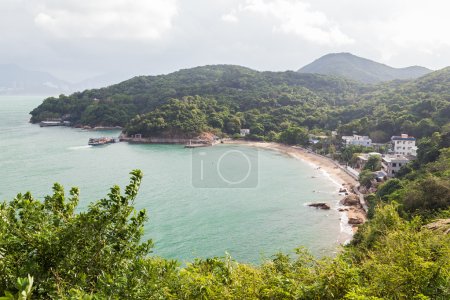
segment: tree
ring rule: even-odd
[[[419,137],[428,137],[438,130],[438,128],[431,119],[421,119],[417,125],[416,130],[416,135]]]
[[[379,171],[381,168],[382,167],[381,162],[381,157],[378,155],[373,155],[369,156],[368,160],[364,167],[364,170],[369,170],[373,172],[375,171]]]
[[[226,126],[225,128],[227,133],[234,134],[239,132],[241,128],[241,122],[239,118],[235,116],[231,118],[226,122]]]
[[[306,145],[308,141],[308,133],[306,129],[304,128],[299,127],[295,126],[291,126],[286,129],[280,133],[279,140],[283,143],[285,143],[291,145]]]
[[[396,178],[392,178],[387,181],[380,186],[377,191],[376,196],[382,199],[383,200],[387,200],[388,196],[394,192],[403,188],[402,182],[398,179]]]
[[[426,216],[434,211],[448,208],[450,205],[450,184],[449,180],[430,175],[425,178],[414,182],[408,185],[403,199],[404,207],[407,212]]]
[[[420,140],[418,144],[417,157],[417,159],[418,163],[422,165],[431,162],[435,161],[439,156],[439,145],[441,141],[441,139],[440,134],[436,132],[431,137],[427,137]]]
[[[359,180],[360,184],[368,188],[371,186],[371,181],[376,178],[372,171],[367,170],[363,170],[359,175]]]
[[[31,274],[34,278],[37,294],[42,298],[61,297],[56,295],[58,290],[70,290],[71,286],[91,293],[103,284],[110,285],[109,281],[111,277],[126,280],[130,271],[138,267],[139,262],[149,254],[152,247],[152,241],[140,242],[143,232],[143,225],[147,218],[145,210],[137,212],[133,206],[142,178],[142,173],[137,170],[131,172],[131,180],[123,196],[118,186],[112,187],[107,197],[91,204],[86,212],[75,213],[80,196],[77,188],[71,189],[69,198],[67,198],[61,185],[55,184],[53,188],[53,195],[45,197],[43,202],[32,197],[30,193],[20,194],[10,203],[3,203],[0,207],[0,251],[2,256],[0,260],[0,290],[14,290],[16,279]]]

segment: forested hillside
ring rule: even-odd
[[[405,132],[420,137],[429,135],[448,122],[449,103],[450,69],[446,68],[412,81],[395,81],[374,86],[368,86],[337,77],[291,72],[259,72],[238,66],[216,65],[183,70],[166,75],[137,77],[107,88],[89,90],[55,98],[49,98],[31,112],[33,122],[54,118],[64,118],[76,125],[103,126],[123,126],[128,133],[140,133],[145,136],[162,135],[172,132],[188,135],[193,135],[205,130],[231,135],[243,128],[250,128],[255,139],[275,140],[280,133],[290,128],[302,127],[306,130],[327,131],[338,129],[341,134],[357,133],[370,135],[374,141],[385,142],[394,134]],[[176,106],[191,111],[181,119],[170,111]],[[187,125],[181,124],[188,120],[191,124]]]
[[[332,53],[323,56],[311,63],[301,68],[298,72],[340,76],[360,82],[369,83],[376,83],[389,81],[398,79],[402,80],[409,79],[414,79],[425,75],[433,71],[426,68],[418,66],[414,66],[403,68],[396,68],[354,55],[350,53]]]
[[[224,124],[239,118],[239,127],[251,126],[250,117],[248,123],[242,114],[247,111],[251,114],[264,114],[258,117],[267,124],[263,131],[271,131],[279,122],[274,118],[290,120],[299,124],[314,112],[320,115],[320,109],[336,104],[352,103],[357,100],[356,96],[363,87],[356,83],[342,79],[324,76],[291,72],[276,73],[272,72],[259,72],[236,66],[206,66],[176,72],[168,75],[137,77],[107,88],[95,90],[89,90],[69,96],[62,96],[58,98],[48,98],[36,109],[32,113],[32,122],[37,122],[49,118],[70,114],[69,119],[76,124],[91,125],[117,125],[126,126],[131,119],[137,115],[150,112],[173,99],[183,100],[184,96],[200,96],[213,100],[226,111],[219,117]],[[236,128],[219,128],[230,134],[236,132]]]

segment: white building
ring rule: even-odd
[[[344,146],[357,145],[363,146],[366,147],[370,147],[372,144],[372,140],[367,136],[354,135],[352,136],[343,136],[342,138],[344,145]]]
[[[387,155],[382,157],[382,167],[383,169],[386,173],[388,177],[395,177],[395,174],[399,171],[401,167],[407,164],[410,160],[406,157],[403,155],[399,154],[396,154],[392,155]]]
[[[408,136],[408,134],[402,134],[399,136],[392,136],[391,139],[393,147],[394,154],[406,155],[415,156],[417,155],[416,139],[412,136]]]
[[[240,135],[244,137],[249,134],[250,134],[250,129],[240,129]]]
[[[356,168],[361,169],[363,169],[366,164],[371,156],[377,156],[382,157],[382,154],[381,154],[377,152],[371,152],[369,153],[363,153],[359,155],[358,155],[356,163]]]

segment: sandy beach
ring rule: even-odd
[[[341,186],[346,188],[350,191],[353,191],[353,187],[359,183],[356,180],[337,165],[337,163],[332,160],[322,156],[309,152],[305,149],[300,147],[284,145],[279,143],[265,142],[238,141],[232,140],[225,140],[224,144],[240,144],[255,147],[271,150],[279,151],[295,158],[309,163],[325,172],[337,183]],[[359,204],[358,205],[344,206],[339,210],[346,213],[347,219],[358,219],[366,221],[366,214]],[[353,232],[357,231],[357,225],[352,225]]]

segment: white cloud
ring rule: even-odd
[[[356,42],[350,47],[346,47],[346,51],[356,52],[363,56],[399,67],[414,64],[421,64],[434,68],[448,65],[450,54],[450,36],[447,31],[450,26],[449,12],[450,8],[450,0],[434,0],[426,2],[422,0],[381,0],[371,1],[349,0],[341,1],[319,0],[302,0],[310,2],[312,7],[324,12],[330,18],[339,23],[341,30],[355,38]]]
[[[72,81],[103,72],[123,70],[128,74],[164,73],[191,66],[219,63],[241,64],[261,70],[273,70],[296,69],[329,52],[348,52],[398,67],[417,64],[436,69],[450,65],[450,17],[450,0],[434,0],[426,2],[422,0],[251,0],[90,0],[0,0],[0,63],[17,63],[32,68],[59,72]]]
[[[354,40],[341,31],[338,25],[330,20],[323,12],[312,10],[310,5],[301,1],[285,0],[246,0],[243,4],[239,5],[238,9],[224,16],[228,21],[233,20],[238,20],[238,17],[244,17],[246,13],[260,16],[267,19],[270,19],[273,25],[272,28],[274,32],[280,32],[286,34],[292,34],[314,43],[322,45],[337,46],[348,44],[352,44]]]
[[[380,25],[384,32],[391,42],[393,47],[399,49],[407,49],[411,47],[419,51],[426,53],[433,53],[435,49],[450,46],[450,36],[448,33],[450,26],[450,19],[448,15],[450,9],[450,5],[448,2],[442,5],[447,7],[444,10],[442,6],[438,7],[433,5],[421,6],[408,6],[402,14]]]
[[[221,16],[222,21],[233,23],[237,23],[239,21],[238,18],[235,13],[228,13],[230,14],[225,14]]]
[[[89,1],[70,0],[66,1],[46,0],[41,2],[36,8],[34,21],[37,26],[55,36],[61,38],[87,38],[121,40],[152,40],[160,38],[171,29],[173,18],[177,15],[178,11],[176,0],[103,0]]]

